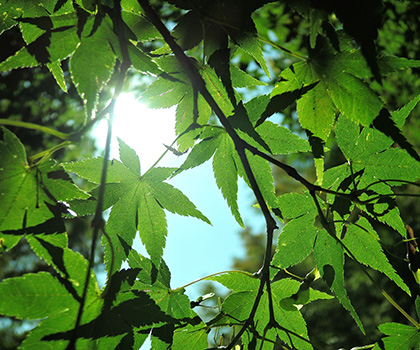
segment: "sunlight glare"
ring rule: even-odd
[[[175,108],[163,109],[149,109],[144,105],[130,93],[122,93],[118,98],[115,107],[115,114],[113,128],[113,138],[111,146],[111,158],[119,159],[119,150],[117,138],[118,137],[135,150],[140,159],[141,171],[143,173],[152,165],[166,149],[162,144],[171,145],[175,137]],[[95,135],[97,135],[99,147],[103,148],[106,137],[107,123],[104,119],[98,126]],[[175,157],[169,152],[157,166],[170,166],[175,161]]]

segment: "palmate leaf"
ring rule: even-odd
[[[350,313],[355,320],[360,329],[363,331],[363,326],[347,295],[344,283],[344,249],[339,243],[317,224],[318,216],[317,210],[313,202],[312,198],[307,195],[291,194],[288,194],[278,197],[279,207],[284,219],[293,219],[287,222],[279,236],[276,253],[273,258],[272,263],[273,265],[285,268],[296,264],[302,261],[313,251],[313,253],[317,268],[330,289],[336,296],[339,301]],[[328,177],[327,181],[332,181]]]
[[[200,137],[203,140],[197,144],[192,150],[176,174],[182,171],[199,165],[210,159],[214,154],[213,161],[213,169],[216,181],[234,216],[238,223],[242,226],[243,222],[238,209],[237,198],[238,187],[237,183],[238,175],[244,178],[249,187],[250,185],[242,165],[242,163],[237,154],[233,142],[227,133],[218,127],[206,127]],[[262,141],[267,142],[276,154],[282,154],[292,152],[307,151],[310,149],[307,141],[302,139],[283,128],[275,125],[270,122],[265,122],[257,129],[262,131]],[[247,153],[248,159],[257,182],[269,206],[273,208],[277,208],[277,201],[275,197],[274,183],[270,165],[265,161],[256,156]],[[255,100],[252,105],[248,106],[254,114],[260,107],[263,111],[268,101],[256,106]],[[247,141],[255,146],[259,144],[246,134],[241,132],[240,136]]]
[[[27,46],[19,50],[15,55],[11,56],[0,64],[0,71],[4,71],[19,68],[30,67],[57,62],[62,60],[69,56],[76,48],[80,40],[77,34],[77,27],[76,29],[77,18],[74,13],[70,13],[57,16],[47,17],[49,22],[47,27],[41,29],[34,25],[27,23],[22,23],[27,26],[22,28],[22,34],[26,35]],[[43,19],[33,18],[35,24]]]
[[[295,308],[284,308],[282,302],[298,292],[300,285],[300,283],[294,280],[288,279],[283,279],[272,284],[272,290],[274,313],[276,316],[276,320],[283,329],[272,329],[265,336],[275,342],[277,336],[288,345],[297,349],[308,350],[313,349],[313,348],[309,340],[306,323],[301,313]],[[265,293],[261,300],[259,307],[256,314],[256,318],[260,321],[257,325],[257,330],[261,336],[264,332],[265,325],[269,324],[269,298],[267,293]],[[293,335],[296,334],[305,339],[308,341],[306,341]],[[257,343],[261,342],[259,339]]]
[[[105,246],[105,259],[109,268],[113,265],[113,271],[118,270],[127,256],[125,245],[131,246],[137,230],[153,262],[158,266],[165,246],[167,230],[166,217],[164,209],[182,215],[196,217],[210,224],[210,222],[189,200],[183,193],[170,185],[162,182],[174,172],[175,168],[159,168],[151,169],[145,176],[140,176],[140,161],[134,151],[119,138],[121,162],[114,160],[110,163],[106,189],[106,199],[104,205],[104,209],[112,206],[110,216],[105,228],[107,235],[102,238]],[[99,158],[95,158],[72,163],[65,164],[65,168],[69,171],[74,172],[79,176],[93,182],[99,181],[102,166],[97,166],[104,161]],[[97,196],[98,189],[92,190],[92,195]],[[73,208],[77,214],[78,207]],[[90,205],[90,209],[94,209],[94,205]]]
[[[272,96],[301,88],[312,83],[319,82],[316,86],[305,94],[298,102],[297,106],[300,124],[305,128],[309,130],[316,136],[324,140],[329,134],[334,121],[336,110],[352,120],[368,127],[378,115],[384,104],[373,90],[361,79],[373,76],[361,53],[345,44],[342,52],[337,52],[324,41],[314,50],[309,59],[305,62],[298,63],[283,72],[281,76],[285,81],[280,82],[272,92]],[[419,65],[419,61],[409,61],[387,56],[383,56],[382,61],[378,60],[379,69],[383,69],[384,74],[410,67],[415,67]]]
[[[259,348],[261,345],[261,338],[263,335],[271,341],[266,343],[264,347],[275,341],[277,336],[286,343],[300,349],[312,349],[311,344],[284,330],[294,332],[304,338],[308,339],[306,324],[298,308],[294,306],[298,299],[293,299],[301,289],[301,283],[290,279],[282,279],[271,284],[273,303],[276,320],[281,328],[273,327],[270,331],[265,334],[265,329],[269,324],[269,307],[268,294],[264,293],[257,310],[255,317],[258,321],[255,325],[255,330],[260,336],[255,338],[252,332],[249,334],[245,333],[242,339],[244,344],[248,344],[247,350],[252,348],[250,343],[257,342]],[[221,313],[211,320],[209,324],[237,324],[238,321],[243,321],[247,319],[253,305],[260,281],[252,275],[231,272],[217,276],[209,277],[207,279],[219,282],[234,292],[227,297],[223,303]],[[301,305],[320,299],[330,299],[330,296],[312,289],[308,287],[306,299],[300,298]]]
[[[86,108],[87,114],[90,116],[95,109],[98,102],[98,94],[111,77],[116,59],[113,49],[110,45],[110,40],[117,40],[112,29],[112,24],[109,17],[105,17],[93,35],[83,37],[79,45],[70,60],[70,71],[73,83],[76,87],[79,94],[83,100]]]
[[[355,257],[357,261],[383,273],[398,286],[408,294],[410,295],[410,291],[408,287],[397,273],[389,262],[380,245],[378,236],[366,218],[361,217],[357,222],[357,225],[349,225],[346,235],[342,241]]]
[[[89,195],[77,188],[59,165],[52,161],[48,161],[38,166],[30,166],[27,161],[25,150],[19,139],[7,129],[3,128],[4,141],[0,141],[0,151],[2,155],[0,162],[0,192],[2,197],[0,203],[0,231],[25,229],[29,234],[33,230],[28,228],[42,224],[49,220],[60,220],[63,207],[58,201],[67,201],[76,198],[87,199]],[[54,230],[57,225],[52,225],[49,230]]]
[[[0,283],[0,294],[2,294],[0,305],[0,312],[4,315],[13,316],[24,319],[34,319],[45,318],[27,337],[22,344],[21,349],[33,349],[37,348],[54,349],[65,349],[69,341],[58,341],[50,342],[43,337],[47,337],[58,331],[71,331],[75,323],[78,308],[84,285],[88,263],[81,255],[66,248],[55,247],[54,251],[50,251],[52,260],[61,261],[56,267],[61,277],[54,277],[50,274],[45,272],[34,274],[29,274],[19,277],[6,279]],[[86,306],[82,322],[88,322],[100,312],[102,301],[95,277],[92,272],[87,294]]]
[[[243,221],[239,212],[237,200],[238,184],[237,185],[238,175],[237,164],[234,157],[235,149],[233,142],[227,133],[220,128],[214,127],[206,127],[204,132],[199,136],[204,139],[192,149],[184,163],[181,166],[176,174],[180,172],[197,166],[208,160],[214,155],[213,160],[213,170],[217,186],[218,186],[227,202],[238,224],[243,227]]]
[[[360,178],[356,178],[358,185],[357,190],[364,194],[363,200],[366,201],[365,211],[379,221],[384,223],[398,231],[404,238],[406,234],[404,226],[395,203],[392,199],[393,193],[389,187],[405,183],[403,181],[416,181],[420,175],[420,164],[404,150],[390,147],[394,141],[380,132],[374,129],[365,127],[359,134],[358,126],[346,118],[340,117],[336,128],[336,132],[338,144],[343,153],[350,163],[352,168],[348,165],[347,174],[342,174],[343,179],[351,177],[354,174],[360,172]],[[378,180],[385,182],[378,184]],[[389,182],[386,186],[387,180],[394,180]],[[376,200],[372,201],[376,196]]]
[[[318,269],[322,277],[330,289],[336,296],[339,301],[343,306],[351,315],[362,332],[364,333],[364,327],[349,299],[344,284],[344,251],[342,246],[323,229],[318,235],[314,247],[314,258]]]
[[[297,264],[304,260],[312,251],[316,237],[320,231],[314,224],[317,211],[312,199],[307,194],[301,195],[296,193],[292,193],[277,197],[278,205],[284,219],[288,220],[282,230],[279,236],[275,255],[272,260],[272,265],[282,268],[287,268]]]

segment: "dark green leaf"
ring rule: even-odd
[[[384,349],[389,350],[401,350],[405,349],[412,350],[416,350],[420,349],[420,331],[413,327],[407,325],[396,323],[391,322],[382,324],[377,328],[388,337],[383,338],[382,342]],[[377,343],[373,349],[381,349]]]

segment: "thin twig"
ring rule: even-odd
[[[117,24],[118,35],[120,42],[122,57],[122,62],[120,68],[119,76],[115,88],[113,97],[109,106],[108,132],[107,135],[103,162],[101,178],[96,208],[93,220],[92,219],[93,234],[89,261],[81,300],[74,328],[68,345],[65,349],[70,350],[74,350],[78,337],[78,331],[81,321],[86,301],[88,288],[90,280],[91,270],[93,268],[94,262],[95,251],[100,231],[104,229],[105,222],[102,215],[108,164],[110,156],[112,133],[112,128],[114,116],[115,104],[118,97],[122,90],[126,72],[131,64],[129,59],[126,40],[122,23],[120,1],[118,0],[114,0],[114,13]]]
[[[265,256],[263,265],[261,269],[261,280],[259,289],[249,317],[232,342],[228,345],[227,350],[232,349],[236,342],[240,338],[252,321],[264,291],[264,285],[269,284],[269,269],[274,231],[277,227],[276,223],[269,210],[252,170],[245,152],[246,144],[238,135],[227,119],[227,118],[208,90],[204,81],[197,69],[175,41],[166,27],[146,0],[137,0],[143,9],[146,16],[160,33],[180,63],[185,69],[191,81],[193,88],[198,90],[216,115],[223,126],[233,141],[244,168],[252,189],[266,221],[267,233],[267,239]],[[270,315],[274,315],[272,308],[272,304],[270,304]]]

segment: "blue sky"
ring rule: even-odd
[[[233,257],[244,257],[244,249],[239,234],[241,228],[232,216],[226,202],[216,184],[213,175],[211,160],[198,167],[184,172],[169,181],[172,185],[181,190],[212,223],[212,226],[195,218],[185,217],[167,212],[168,232],[164,258],[172,274],[172,288],[177,288],[209,274],[231,269]],[[171,144],[175,137],[174,129],[175,117],[175,109],[148,110],[142,105],[130,94],[122,94],[117,105],[114,126],[112,149],[111,154],[113,158],[118,158],[118,147],[117,136],[124,140],[129,146],[135,149],[140,158],[142,174],[154,163],[165,150],[163,143]],[[246,225],[251,226],[256,233],[264,229],[264,222],[262,216],[256,215],[256,211],[251,207],[254,202],[252,193],[240,178],[238,198],[240,211]],[[177,157],[169,152],[158,165],[163,166],[180,166],[187,156]],[[104,147],[107,123],[105,122],[99,125],[94,133],[97,139],[98,147]],[[187,288],[187,293],[191,299],[196,299],[200,294],[199,284]],[[147,257],[147,253],[138,237],[135,241],[134,248]]]
[[[167,212],[168,234],[163,258],[166,262],[171,272],[171,287],[175,289],[207,275],[231,269],[234,257],[244,257],[245,251],[239,233],[241,228],[232,216],[228,206],[216,184],[213,174],[211,159],[200,166],[181,173],[169,181],[172,185],[181,190],[212,223],[211,225],[192,217],[185,217]],[[175,138],[175,109],[148,110],[136,100],[133,95],[125,93],[120,96],[116,107],[111,154],[111,158],[119,158],[117,136],[135,150],[139,156],[141,165],[141,172],[144,173],[159,157],[165,150],[163,143],[170,145]],[[238,201],[239,209],[245,224],[255,232],[260,232],[264,230],[264,220],[262,215],[257,215],[255,210],[252,206],[254,202],[254,196],[242,179],[239,180]],[[181,166],[187,155],[178,157],[169,152],[159,163],[158,166]],[[98,147],[103,149],[105,142],[107,126],[106,121],[102,121],[94,131]],[[191,300],[196,300],[201,294],[201,283],[197,283],[185,289]],[[147,252],[138,237],[134,240],[134,248],[143,255],[147,256]],[[150,349],[150,338],[142,345],[141,350]]]

